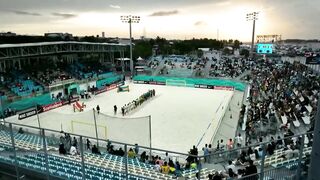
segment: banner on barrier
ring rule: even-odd
[[[18,115],[18,119],[20,120],[33,116],[37,114],[37,112],[35,108],[32,109],[24,112],[23,112]]]
[[[221,90],[234,91],[234,87],[230,86],[214,86],[214,89],[217,90]]]
[[[95,95],[100,94],[104,92],[109,91],[115,89],[120,86],[124,85],[124,83],[122,80],[121,82],[115,83],[112,84],[102,89],[95,91],[94,95],[95,93]]]

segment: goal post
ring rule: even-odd
[[[74,134],[79,134],[84,135],[90,137],[96,137],[95,126],[95,124],[94,123],[78,121],[76,120],[72,120],[71,123],[71,132]],[[107,126],[103,125],[97,124],[98,138],[101,139],[108,139],[107,136]]]
[[[171,79],[167,79],[166,81],[166,85],[169,86],[177,86],[186,87],[187,85],[186,80],[179,80]]]

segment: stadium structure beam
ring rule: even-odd
[[[130,24],[135,23],[139,23],[140,21],[140,16],[135,16],[130,15],[126,16],[122,16],[120,17],[122,22],[124,23],[128,23],[129,24],[129,28],[130,44],[130,66],[131,76],[135,75],[134,74],[133,60],[132,43],[132,25]]]
[[[48,55],[53,55],[65,53],[98,53],[115,52],[124,51],[127,49],[127,45],[123,44],[101,43],[76,42],[72,41],[69,41],[67,42],[53,42],[35,43],[13,44],[4,44],[0,45],[0,60],[20,58],[34,57]]]

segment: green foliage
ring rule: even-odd
[[[235,40],[234,43],[233,47],[236,49],[239,49],[240,47],[240,41],[239,40]]]

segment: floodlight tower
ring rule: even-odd
[[[131,24],[134,23],[139,23],[140,21],[140,16],[135,16],[130,15],[126,16],[121,16],[121,21],[124,23],[129,23],[129,27],[130,41],[130,66],[131,76],[135,75],[134,74],[133,61],[132,44],[132,29]]]
[[[253,12],[246,15],[247,22],[248,21],[253,21],[253,25],[252,38],[251,46],[251,50],[250,54],[251,52],[251,57],[253,57],[254,45],[255,28],[255,21],[258,20],[258,16],[259,12]]]

